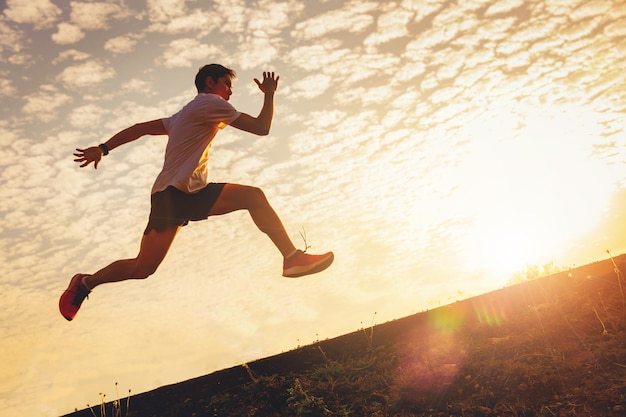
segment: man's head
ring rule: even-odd
[[[224,77],[226,77],[230,88],[230,83],[236,76],[235,71],[219,64],[209,64],[200,68],[195,78],[195,84],[198,92],[211,92],[210,90],[216,87],[219,83],[224,81]]]

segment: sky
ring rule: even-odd
[[[98,1],[4,0],[0,14],[0,290],[3,307],[0,311],[0,413],[4,416],[55,416],[100,403],[99,392],[114,400],[117,381],[120,393],[140,393],[497,289],[528,265],[578,266],[624,252],[626,227],[626,3],[619,0],[401,0],[397,1],[211,0],[110,0]],[[297,246],[316,252],[335,251],[335,263],[324,273],[299,279],[281,278],[282,259],[267,237],[258,231],[245,211],[185,226],[158,272],[147,280],[103,285],[94,290],[74,321],[66,322],[58,312],[58,299],[74,273],[91,273],[118,259],[134,257],[147,220],[151,186],[162,165],[167,136],[146,137],[112,151],[96,169],[79,169],[72,156],[73,149],[96,145],[134,123],[170,116],[196,95],[193,79],[199,67],[215,61],[238,71],[231,102],[238,110],[257,116],[263,97],[253,80],[272,70],[280,76],[271,135],[258,137],[226,127],[214,140],[209,165],[210,180],[261,186]]]

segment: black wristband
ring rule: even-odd
[[[109,154],[109,150],[106,144],[104,144],[104,143],[97,146],[103,151],[103,155],[105,156]]]

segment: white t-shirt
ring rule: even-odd
[[[210,147],[212,141],[219,129],[233,122],[241,114],[229,103],[220,96],[213,94],[199,93],[195,98],[175,114],[162,120],[169,137],[165,153],[164,165],[153,186],[152,193],[163,191],[169,186],[173,186],[184,192],[193,193],[198,191],[208,184],[208,170],[207,166]]]

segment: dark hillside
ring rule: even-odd
[[[288,352],[131,397],[128,414],[124,404],[118,415],[126,416],[447,416],[624,416],[626,388],[625,281],[610,259],[476,297]],[[91,409],[69,414],[76,417],[93,416]],[[626,254],[614,259],[617,264],[626,263]],[[112,405],[107,404],[107,415],[114,415]]]

